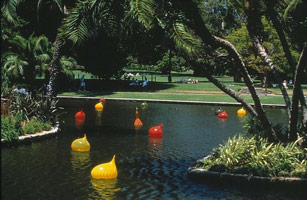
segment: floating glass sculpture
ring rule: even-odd
[[[227,115],[226,111],[224,111],[218,114],[219,119],[220,118],[228,118],[228,113]]]
[[[135,127],[137,128],[142,126],[143,124],[139,117],[138,113],[138,109],[136,106],[136,118],[134,124]]]
[[[76,119],[81,120],[85,120],[85,116],[86,116],[84,112],[81,110],[75,114],[75,119],[78,120]]]
[[[102,97],[102,98],[99,99],[99,103],[100,102],[104,104],[106,103],[106,99]]]
[[[246,112],[244,108],[243,107],[237,111],[237,115],[240,116],[245,116],[246,114]]]
[[[77,139],[72,142],[71,147],[73,151],[84,152],[88,151],[90,150],[90,146],[89,141],[88,143],[85,133],[83,138],[81,138]]]
[[[217,115],[225,110],[221,109],[223,108],[219,108],[215,111],[215,115]]]
[[[98,111],[103,111],[103,107],[104,108],[102,103],[100,102],[95,105],[95,110]]]
[[[92,169],[91,174],[92,178],[97,179],[112,179],[117,178],[118,175],[115,160],[115,154],[110,162],[101,164],[96,166]]]
[[[141,102],[141,109],[147,109],[148,107],[148,106],[147,102],[143,102],[142,104]]]
[[[149,129],[149,135],[152,137],[161,137],[163,136],[163,132],[162,128],[163,124],[162,123],[158,126],[154,126]]]

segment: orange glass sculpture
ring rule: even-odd
[[[103,111],[104,106],[103,105],[101,102],[97,103],[95,106],[95,110],[98,111]]]
[[[224,118],[222,119],[228,118],[228,113],[227,115],[226,111],[224,111],[218,114],[219,119],[220,118]]]
[[[81,138],[77,139],[72,142],[71,147],[73,151],[84,152],[88,151],[90,150],[90,146],[89,141],[88,143],[85,133],[83,138]]]
[[[245,116],[246,114],[246,112],[244,108],[243,107],[237,111],[237,115],[240,116]]]
[[[142,126],[143,124],[139,117],[138,112],[139,114],[138,109],[136,106],[136,118],[134,124],[135,127],[137,128]]]
[[[75,114],[75,119],[78,120],[85,120],[85,116],[86,116],[84,112],[81,110]]]
[[[161,123],[160,125],[151,127],[149,130],[149,135],[152,137],[161,137],[163,136],[163,132],[162,128],[163,124]]]
[[[92,169],[91,174],[92,178],[97,179],[112,179],[117,178],[118,175],[115,160],[115,154],[110,162],[101,164],[96,166]]]

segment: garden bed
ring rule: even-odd
[[[250,185],[267,187],[268,186],[275,186],[279,187],[281,186],[290,187],[298,189],[307,189],[307,178],[291,177],[270,177],[252,176],[245,174],[238,174],[223,172],[209,171],[205,169],[201,168],[193,167],[188,167],[188,176],[193,180],[204,182],[219,184],[236,185]],[[204,159],[208,159],[208,156],[198,161],[196,162],[200,162]]]
[[[1,145],[3,146],[7,146],[23,144],[28,144],[33,142],[42,140],[50,137],[54,135],[60,130],[59,128],[59,124],[57,124],[51,128],[52,129],[48,131],[44,131],[34,134],[23,135],[18,137],[18,140],[10,141],[12,142],[2,139],[1,140]]]

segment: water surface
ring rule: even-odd
[[[290,198],[303,199],[303,195],[299,193],[289,193],[284,191],[262,190],[255,188],[245,188],[198,183],[191,180],[187,177],[187,168],[206,155],[236,133],[244,132],[242,126],[243,120],[236,115],[237,107],[225,107],[230,118],[221,121],[214,114],[215,106],[150,103],[148,109],[143,110],[139,109],[139,116],[145,126],[136,131],[133,125],[135,118],[135,108],[141,103],[133,102],[124,102],[108,101],[101,115],[97,114],[94,109],[95,102],[86,101],[64,107],[67,113],[60,118],[66,123],[61,125],[61,130],[56,137],[30,145],[24,145],[14,148],[2,148],[1,153],[1,172],[2,190],[1,199],[75,199],[186,199],[286,199]],[[92,168],[99,164],[110,161],[115,154],[118,173],[118,178],[113,180],[93,180],[90,175]],[[91,146],[91,151],[86,153],[72,152],[70,146],[73,140],[83,136],[85,133]],[[148,128],[163,123],[163,138],[149,138],[148,133]],[[276,119],[280,123],[284,123],[286,119],[284,110],[268,109],[267,112],[271,119]],[[74,114],[81,109],[86,113],[86,119],[84,123],[84,127],[80,130],[76,128]]]

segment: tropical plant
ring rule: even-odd
[[[30,36],[28,39],[18,35],[8,41],[10,49],[2,54],[3,67],[7,75],[12,79],[16,79],[23,82],[27,84],[31,87],[32,83],[35,78],[39,73],[50,61],[50,53],[51,47],[49,42],[47,38],[43,36],[38,37]]]
[[[213,150],[213,153],[205,159],[197,163],[195,167],[200,167],[212,171],[226,172],[233,173],[248,174],[251,176],[258,176],[273,177],[280,176],[303,177],[307,177],[307,173],[306,150],[298,146],[299,139],[286,145],[279,143],[276,144],[272,143],[268,143],[266,139],[261,138],[255,139],[255,137],[248,138],[241,135],[236,135],[218,148]]]

